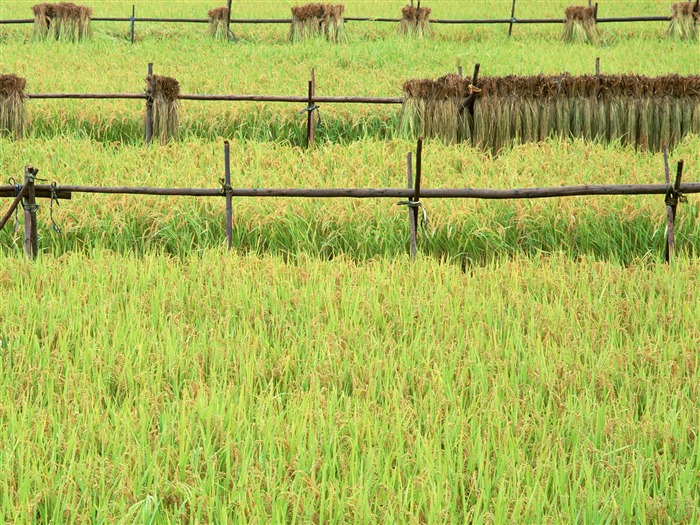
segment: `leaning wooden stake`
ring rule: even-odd
[[[417,229],[416,216],[413,212],[413,210],[409,205],[408,210],[410,232],[410,257],[412,261],[416,259],[417,255]],[[412,153],[410,151],[407,155],[407,185],[408,189],[412,189],[413,187]]]
[[[27,191],[27,183],[25,183],[19,190],[16,195],[15,199],[5,214],[0,221],[0,232],[12,216],[12,215],[23,199]]]
[[[228,141],[224,141],[224,160],[225,168],[224,189],[226,196],[226,227],[227,249],[232,250],[232,203],[231,184],[230,161],[230,146]]]
[[[516,0],[512,0],[512,5],[510,21],[508,33],[509,38],[510,37],[512,33],[513,24],[515,20],[515,14]]]
[[[152,84],[147,82],[147,90],[145,126],[145,138],[146,144],[150,144],[152,140],[153,128],[153,88]],[[153,74],[153,63],[148,63],[148,78],[151,78]]]
[[[665,178],[668,189],[665,196],[665,200],[667,215],[667,237],[664,254],[665,262],[669,264],[673,263],[673,259],[675,244],[675,221],[678,202],[681,198],[680,190],[683,168],[683,160],[678,161],[676,178],[672,187],[671,185],[667,151],[664,146],[664,156]]]
[[[34,178],[38,170],[30,166],[26,166],[25,171],[25,183],[26,187],[25,196],[23,200],[23,204],[25,221],[25,230],[24,243],[26,255],[31,259],[35,259],[38,253],[38,242],[36,212],[37,208],[36,201],[36,196]]]
[[[307,148],[313,148],[315,139],[314,116],[314,107],[315,85],[315,71],[312,67],[311,72],[311,78],[309,82],[308,90],[307,123]]]

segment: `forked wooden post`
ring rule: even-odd
[[[145,129],[145,138],[146,144],[150,144],[152,140],[153,128],[153,92],[152,83],[148,81],[147,90],[146,106]],[[153,75],[153,63],[148,63],[148,79]]]
[[[314,107],[315,85],[315,71],[313,67],[311,70],[311,77],[308,88],[307,117],[307,148],[313,148],[315,139],[314,116],[314,111],[312,108]]]
[[[410,233],[410,257],[412,261],[416,259],[417,253],[417,227],[416,218],[410,205],[408,208],[408,213]],[[410,151],[407,155],[407,185],[408,189],[413,189],[413,178],[412,155]]]
[[[508,33],[508,37],[510,37],[512,33],[513,24],[515,20],[515,14],[516,0],[512,0],[512,6],[510,20]]]
[[[136,5],[132,4],[132,11],[130,21],[130,36],[131,44],[135,43],[134,42],[135,30],[135,6]]]
[[[37,208],[36,201],[36,195],[34,178],[38,171],[31,166],[26,166],[25,171],[25,184],[27,188],[23,202],[25,222],[25,231],[24,240],[25,252],[28,257],[32,259],[36,259],[38,252],[38,242],[36,212]]]
[[[232,250],[232,204],[231,183],[230,160],[230,147],[229,142],[227,139],[224,143],[224,160],[225,168],[224,189],[226,196],[226,230],[227,246],[228,250]]]
[[[227,14],[226,27],[226,31],[227,41],[230,41],[231,33],[230,28],[231,12],[232,0],[228,0],[227,3]]]

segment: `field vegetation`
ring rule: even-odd
[[[431,221],[420,229],[418,261],[409,263],[407,209],[390,200],[234,199],[234,251],[224,251],[224,199],[77,195],[52,209],[63,234],[51,231],[48,201],[39,201],[39,259],[33,264],[22,258],[21,233],[8,224],[0,237],[0,522],[17,524],[346,523],[700,523],[700,455],[700,303],[696,300],[700,223],[697,198],[679,206],[675,265],[662,265],[665,225],[664,197],[608,197],[529,201],[423,201]],[[394,25],[346,22],[341,44],[315,39],[289,44],[289,26],[233,25],[239,42],[229,44],[205,35],[206,25],[136,24],[137,43],[128,43],[128,24],[92,23],[92,38],[75,43],[32,40],[32,26],[0,26],[0,71],[27,77],[27,92],[143,92],[148,61],[158,74],[177,78],[182,93],[305,94],[310,68],[316,68],[317,95],[400,96],[404,80],[436,77],[481,63],[483,75],[592,73],[599,56],[603,73],[698,74],[698,44],[668,39],[664,23],[604,25],[599,46],[561,43],[561,26],[516,26],[509,40],[506,26],[431,26],[431,38],[407,40]],[[416,147],[400,133],[399,107],[322,105],[316,148],[305,151],[305,121],[298,105],[181,102],[180,137],[164,146],[143,144],[143,101],[27,101],[25,139],[0,138],[0,174],[19,179],[26,163],[40,168],[39,177],[62,184],[218,187],[223,173],[223,139],[230,140],[234,187],[405,187],[406,153]],[[662,183],[663,156],[624,145],[556,139],[514,146],[496,154],[435,139],[425,143],[423,186],[504,188],[595,183]],[[432,18],[510,16],[510,1],[462,2],[432,1]],[[200,2],[145,2],[136,6],[137,16],[205,17],[217,5]],[[669,14],[671,1],[601,2],[600,16]],[[700,181],[700,137],[688,136],[670,152],[671,165],[685,159],[685,181]],[[289,17],[293,2],[234,2],[232,17]],[[404,2],[349,1],[345,16],[400,16]],[[569,2],[521,1],[516,17],[562,17]],[[94,16],[129,16],[131,1],[94,1]],[[0,2],[0,18],[30,18],[33,1]]]

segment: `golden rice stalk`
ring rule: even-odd
[[[700,4],[697,0],[696,2],[677,2],[670,7],[672,12],[670,24],[667,31],[668,36],[675,39],[682,40],[689,40],[693,41],[698,40],[699,32],[698,27],[700,20]]]
[[[228,40],[227,27],[227,23],[229,15],[229,11],[227,7],[218,7],[220,8],[215,8],[208,11],[208,17],[209,21],[206,33],[207,35],[220,40]]]
[[[148,92],[153,96],[153,135],[158,137],[161,144],[165,144],[172,139],[176,139],[178,135],[179,118],[178,113],[178,101],[180,90],[178,81],[173,78],[155,75],[146,78]]]
[[[0,135],[8,136],[18,139],[22,138],[24,125],[24,109],[23,105],[24,95],[24,89],[26,85],[26,79],[10,74],[0,75]]]
[[[595,17],[595,8],[582,6],[570,6],[565,11],[566,19],[562,39],[565,43],[587,43],[595,45],[599,44],[600,38]]]

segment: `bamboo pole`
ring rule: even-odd
[[[307,114],[307,148],[313,148],[315,139],[314,118],[314,109],[315,81],[315,71],[313,67],[311,70],[311,76],[308,87]]]
[[[515,14],[516,0],[512,0],[511,18],[510,16],[511,21],[509,25],[508,36],[509,37],[510,37],[512,33],[513,23],[516,23]]]
[[[409,206],[409,210],[412,214],[412,257],[414,261],[417,256],[417,240],[418,218],[420,203],[421,175],[422,173],[422,156],[423,138],[421,137],[417,141],[416,160],[416,169],[414,185],[414,195],[408,199],[411,204]]]
[[[199,94],[181,94],[178,98],[182,100],[217,101],[283,102],[290,103],[301,103],[308,102],[308,96],[295,96],[248,94],[215,95]],[[138,93],[36,93],[24,95],[29,99],[132,99],[147,100],[149,95]],[[347,103],[376,104],[402,104],[405,100],[400,97],[373,97],[351,96],[321,96],[313,98],[315,102],[326,103],[336,103],[340,104]]]

